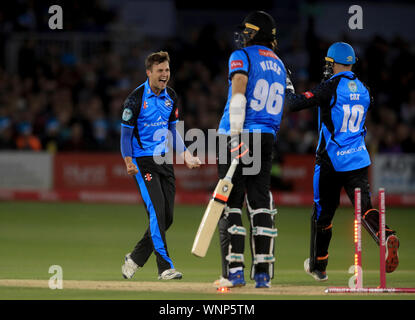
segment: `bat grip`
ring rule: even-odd
[[[239,161],[237,161],[239,160],[234,158],[232,161],[230,166],[228,170],[224,179],[224,180],[228,180],[231,181],[234,174],[234,173]]]

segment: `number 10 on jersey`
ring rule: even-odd
[[[364,113],[364,108],[363,106],[358,104],[354,105],[353,105],[351,109],[349,104],[344,104],[343,107],[344,114],[343,118],[342,127],[341,126],[340,132],[358,132],[360,128],[360,125],[363,119]]]

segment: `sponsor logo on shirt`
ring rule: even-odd
[[[146,181],[151,181],[152,179],[152,175],[150,173],[146,173],[144,176]]]
[[[231,70],[238,68],[242,68],[243,66],[243,61],[241,60],[235,60],[231,62]]]
[[[312,92],[308,91],[306,92],[304,92],[303,95],[308,99],[312,98],[314,95]]]
[[[360,146],[357,148],[352,148],[347,150],[341,151],[337,151],[337,156],[342,156],[355,153],[364,150],[366,151],[366,147],[364,146]]]
[[[144,101],[143,108],[144,109],[146,109],[148,106],[146,101]]]
[[[156,121],[158,122],[149,123],[145,123],[143,124],[145,128],[146,127],[152,127],[165,126],[167,125],[167,121]]]
[[[277,55],[272,51],[268,50],[260,49],[258,51],[260,55],[267,57],[271,57],[277,59],[278,59]]]

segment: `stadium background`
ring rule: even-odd
[[[348,25],[350,1],[269,1],[253,2],[225,1],[219,6],[215,1],[191,3],[179,0],[129,1],[113,0],[91,1],[57,1],[14,1],[0,4],[0,186],[1,250],[0,278],[48,279],[47,268],[56,262],[65,266],[65,278],[85,280],[118,280],[120,260],[125,253],[126,247],[145,228],[143,207],[136,205],[141,199],[132,180],[127,176],[119,150],[121,106],[126,96],[145,80],[144,58],[152,51],[167,50],[171,57],[171,85],[179,95],[180,116],[186,129],[198,128],[206,132],[217,127],[227,96],[227,59],[234,48],[233,35],[236,26],[250,10],[263,9],[275,17],[278,27],[279,55],[292,72],[295,89],[300,92],[320,82],[325,53],[332,42],[346,41],[353,45],[359,58],[356,68],[357,75],[371,88],[375,103],[366,121],[368,132],[366,140],[372,158],[371,183],[375,202],[377,187],[384,186],[387,192],[387,206],[397,208],[389,219],[406,244],[406,259],[401,267],[404,272],[391,278],[400,286],[415,286],[413,274],[415,267],[412,232],[414,228],[415,186],[415,25],[415,5],[410,1],[366,1],[361,3],[363,10],[363,30],[349,30]],[[316,111],[304,111],[294,114],[285,113],[275,149],[272,184],[278,207],[282,206],[278,228],[282,227],[279,268],[279,283],[299,285],[310,279],[293,271],[307,254],[309,213],[312,202],[312,180],[315,148],[318,136]],[[189,257],[192,239],[217,178],[215,165],[209,164],[198,170],[188,170],[182,165],[176,165],[177,191],[176,221],[169,234],[173,254],[189,281],[212,281],[220,272],[215,253],[216,237],[206,261],[196,261]],[[350,248],[351,230],[350,210],[341,209],[339,215],[337,235],[344,241],[334,240],[333,255],[333,268],[344,270],[351,264]],[[57,3],[63,7],[63,30],[50,30],[48,7]],[[376,252],[374,244],[366,244],[372,252],[367,255],[368,279],[376,285]],[[2,298],[34,297],[31,291],[0,290]],[[140,274],[139,279],[154,279],[154,269],[151,262]],[[125,295],[120,297],[167,299],[167,295]],[[338,285],[345,285],[348,275],[333,274]],[[73,291],[69,298],[91,298],[86,294]],[[42,291],[42,297],[54,298],[50,292]],[[341,205],[349,205],[348,199],[343,195]],[[189,295],[179,296],[186,299],[201,297]]]
[[[236,1],[228,1],[218,8],[213,1],[206,4],[192,4],[182,1],[54,1],[63,7],[63,30],[50,30],[48,25],[50,1],[18,1],[2,6],[0,13],[0,150],[41,151],[51,155],[50,166],[24,168],[27,158],[14,155],[11,163],[3,156],[2,184],[3,198],[34,198],[80,199],[79,190],[124,191],[128,185],[130,193],[135,188],[123,171],[119,155],[120,113],[123,101],[130,92],[145,80],[144,58],[151,52],[164,49],[170,53],[172,74],[170,84],[180,95],[180,112],[186,129],[198,128],[206,132],[217,127],[227,96],[227,59],[234,48],[233,37],[235,27],[246,13],[257,8],[252,4],[240,4]],[[368,1],[363,7],[364,30],[348,29],[348,2],[286,1],[264,1],[261,8],[272,13],[278,24],[279,55],[293,74],[293,81],[299,93],[320,82],[324,55],[331,42],[343,40],[353,44],[359,59],[355,72],[370,87],[375,99],[375,104],[366,122],[368,133],[366,142],[375,163],[372,183],[374,190],[382,184],[392,194],[409,194],[415,192],[413,156],[400,157],[415,152],[415,116],[414,35],[409,31],[414,29],[413,16],[415,8],[410,2],[391,3],[384,1]],[[310,202],[313,158],[318,136],[316,111],[307,110],[299,113],[285,114],[275,151],[272,187],[280,193],[282,203],[305,204]],[[197,173],[181,169],[177,168],[179,201],[203,201],[216,181],[214,166],[206,166]],[[411,196],[392,200],[398,204],[415,203]],[[62,153],[95,153],[95,155],[65,157]],[[36,190],[35,194],[28,195],[9,191]],[[199,193],[188,199],[182,189]],[[115,200],[137,198],[131,193]],[[94,193],[93,198],[109,198],[99,193]],[[382,25],[377,24],[378,19],[383,21]],[[38,176],[44,177],[41,183]]]

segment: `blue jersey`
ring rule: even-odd
[[[347,71],[336,74],[332,78],[340,78],[337,87],[336,92],[331,101],[331,117],[333,125],[332,133],[325,123],[321,124],[319,145],[323,135],[326,142],[326,149],[332,163],[336,171],[349,171],[358,169],[371,165],[370,158],[365,144],[365,140],[366,131],[364,125],[367,112],[369,108],[371,99],[368,90],[358,78],[351,71]]]
[[[243,129],[246,132],[252,132],[260,130],[263,133],[271,133],[275,136],[279,129],[283,111],[284,97],[286,82],[286,72],[284,64],[272,50],[264,46],[258,45],[253,45],[233,52],[230,57],[228,66],[229,68],[229,83],[228,98],[218,130],[218,134],[230,134],[229,110],[229,106],[232,95],[232,76],[236,73],[242,73],[248,75],[248,81],[245,94],[247,101],[245,119]]]
[[[287,93],[287,106],[292,111],[296,111],[317,105],[319,114],[319,142],[317,148],[317,165],[322,161],[329,161],[336,171],[350,171],[369,166],[371,162],[365,143],[365,139],[366,131],[364,125],[367,112],[371,103],[371,97],[368,89],[356,76],[352,71],[344,71],[336,74],[326,81],[322,83],[315,88],[302,94]]]
[[[158,96],[153,92],[147,80],[146,82],[134,90],[127,98],[124,104],[121,125],[133,129],[132,148],[132,157],[154,156],[158,156],[168,152],[168,135],[169,127],[178,121],[177,96],[173,89],[168,87],[161,92]]]

